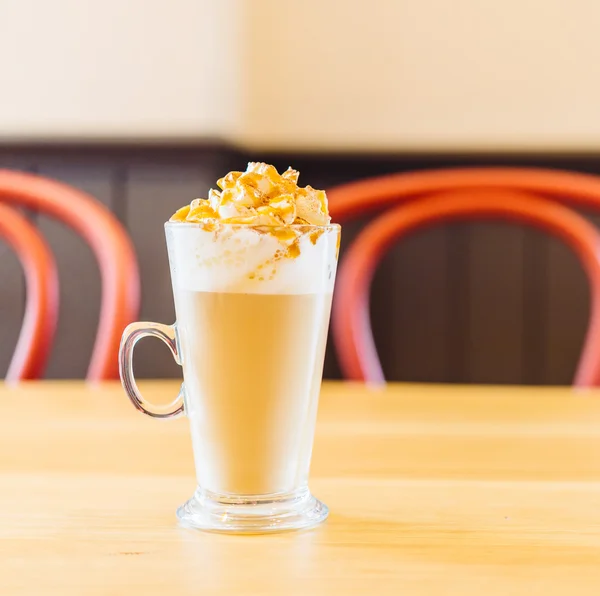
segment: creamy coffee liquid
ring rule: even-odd
[[[178,330],[185,381],[188,414],[192,421],[192,439],[196,456],[198,485],[213,492],[255,495],[290,491],[307,481],[331,301],[331,294],[254,294],[182,291],[177,294],[177,318],[185,323]]]
[[[307,226],[296,228],[293,242],[252,227],[224,225],[203,227],[192,223],[173,223],[166,226],[177,319],[178,340],[185,378],[186,412],[190,420],[199,488],[221,494],[258,495],[288,492],[306,484],[308,474],[338,251],[339,231],[336,227]]]

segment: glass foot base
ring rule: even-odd
[[[253,497],[237,497],[220,495],[203,490],[197,489],[193,497],[177,509],[177,516],[182,526],[210,531],[233,533],[264,533],[285,531],[309,528],[323,522],[328,515],[328,507],[313,496],[306,487],[293,493],[282,495],[264,495]]]

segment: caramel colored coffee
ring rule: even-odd
[[[259,495],[287,492],[307,482],[330,311],[331,293],[277,294],[202,292],[179,289],[175,294],[179,342],[185,381],[186,410],[191,422],[198,482],[204,489],[220,494]]]

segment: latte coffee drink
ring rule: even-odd
[[[178,328],[186,385],[188,416],[196,410],[192,427],[192,439],[195,451],[198,483],[209,491],[225,494],[260,495],[291,491],[300,483],[307,483],[312,442],[305,439],[312,436],[320,385],[331,298],[331,294],[254,294],[182,291],[177,296],[177,318],[186,323]]]
[[[211,190],[208,199],[196,199],[176,213],[165,226],[177,322],[173,329],[137,329],[137,333],[158,335],[169,344],[183,368],[184,381],[180,397],[182,410],[189,419],[196,470],[197,489],[194,497],[177,511],[182,524],[210,530],[253,532],[307,527],[325,519],[328,509],[308,491],[308,478],[339,245],[340,226],[330,224],[325,192],[297,185],[298,172],[290,169],[280,175],[272,165],[251,162],[245,172],[232,172],[217,182],[221,190]],[[133,386],[135,406],[146,411],[143,399]]]

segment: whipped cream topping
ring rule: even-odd
[[[250,162],[245,172],[233,171],[217,181],[220,190],[210,189],[207,199],[194,199],[191,203],[178,210],[171,218],[171,222],[181,222],[215,224],[219,223],[248,225],[256,227],[265,226],[313,225],[322,226],[330,223],[326,193],[308,186],[302,187],[298,186],[299,172],[290,168],[280,175],[273,165],[257,162]],[[291,241],[296,235],[290,235]]]

